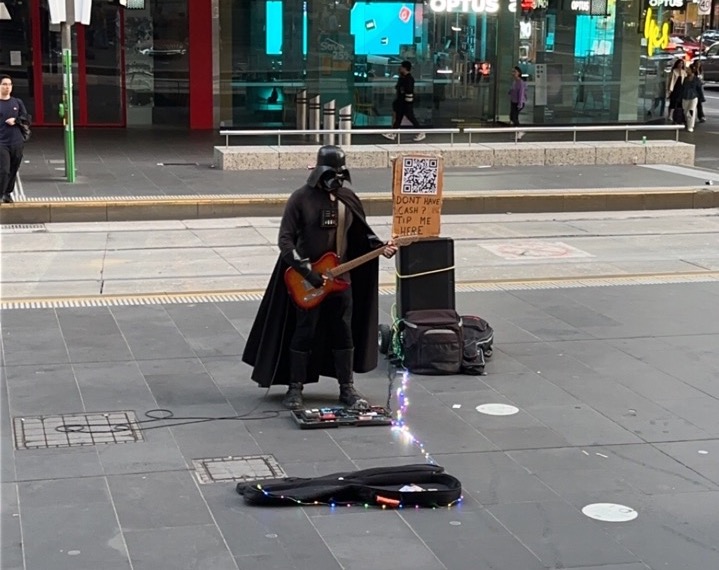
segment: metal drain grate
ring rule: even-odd
[[[84,413],[13,418],[13,429],[16,450],[86,446],[99,444],[130,443],[144,440],[138,425],[135,413],[129,411]]]
[[[257,455],[252,456],[198,459],[191,461],[201,484],[206,484],[216,482],[251,481],[272,478],[281,478],[287,476],[273,455]]]

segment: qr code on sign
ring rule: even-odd
[[[403,158],[403,164],[401,194],[438,194],[439,161],[438,158]]]

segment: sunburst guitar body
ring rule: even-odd
[[[328,252],[312,264],[312,270],[328,278],[322,287],[314,288],[295,268],[289,268],[285,271],[284,280],[289,294],[292,300],[301,309],[311,309],[317,307],[330,294],[346,290],[351,284],[341,276],[357,267],[383,254],[384,246],[340,265],[340,260],[334,252]],[[407,245],[419,239],[412,236],[395,238],[395,245],[399,247]]]

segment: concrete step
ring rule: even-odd
[[[25,224],[71,222],[159,220],[173,220],[234,217],[281,216],[289,194],[256,194],[205,197],[200,195],[184,197],[147,197],[128,199],[115,198],[77,199],[41,199],[4,204],[0,208],[0,224]],[[443,196],[442,213],[448,214],[540,213],[559,212],[650,210],[719,208],[719,187],[697,185],[673,188],[651,187],[610,189],[604,188],[569,190],[528,190],[447,192]],[[361,193],[361,197],[368,215],[390,215],[392,211],[392,199],[390,193]]]

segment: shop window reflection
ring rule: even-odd
[[[127,125],[141,125],[158,124],[186,126],[189,120],[189,78],[187,0],[147,0],[143,9],[127,10],[125,14],[125,44]]]

